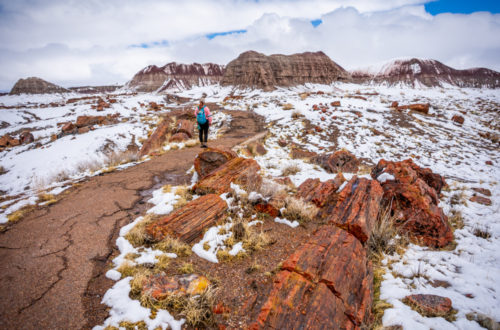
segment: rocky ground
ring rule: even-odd
[[[67,99],[57,106],[44,101],[52,116],[40,115],[40,105],[5,96],[0,99],[7,114],[3,131],[15,139],[28,126],[32,127],[35,142],[6,146],[1,162],[7,161],[2,179],[4,218],[27,202],[45,203],[36,187],[29,187],[29,165],[22,171],[15,166],[23,155],[32,157],[64,143],[66,152],[75,143],[85,147],[89,156],[101,152],[107,136],[120,136],[112,150],[125,150],[131,145],[148,157],[117,166],[111,174],[96,168],[94,173],[74,167],[63,183],[44,182],[44,190],[60,189],[91,174],[95,176],[15,223],[8,222],[2,235],[2,291],[5,297],[16,297],[18,303],[4,306],[3,322],[10,325],[54,321],[88,327],[206,327],[255,328],[322,325],[334,327],[397,326],[410,329],[493,327],[500,320],[497,293],[500,289],[494,275],[498,273],[500,240],[498,146],[500,96],[497,91],[448,88],[408,89],[339,84],[332,86],[314,85],[264,92],[256,90],[236,91],[214,85],[183,91],[167,102],[151,94],[119,95],[78,101],[76,111]],[[211,149],[201,154],[187,142],[169,142],[174,135],[191,131],[181,110],[189,99],[198,99],[204,92],[213,109],[225,109],[216,119],[232,124],[220,126],[218,143],[227,148]],[[232,151],[227,149],[256,133],[252,121],[257,114],[265,118],[266,133]],[[68,118],[64,125],[56,126],[58,109]],[[56,157],[57,164],[78,163],[71,157]],[[21,274],[29,274],[36,286],[30,288]],[[43,317],[39,314],[47,306],[59,306]],[[84,114],[104,116],[96,119],[76,118]],[[171,113],[161,124],[153,117]],[[100,203],[88,208],[89,195]],[[78,314],[68,317],[76,303]],[[95,237],[95,243],[89,246],[88,237]],[[83,138],[94,132],[91,142]],[[44,257],[54,266],[45,267]],[[12,177],[22,184],[10,184]],[[29,147],[39,141],[40,148]]]

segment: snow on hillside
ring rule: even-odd
[[[198,98],[205,92],[207,102],[217,102],[226,109],[253,111],[265,117],[270,136],[265,143],[268,154],[256,157],[264,175],[277,176],[293,164],[299,171],[289,176],[296,186],[308,178],[330,179],[334,176],[317,166],[299,159],[290,159],[290,145],[294,143],[307,150],[320,153],[346,149],[366,163],[357,176],[370,177],[368,168],[382,159],[397,161],[411,158],[418,164],[444,176],[449,186],[443,193],[439,206],[449,215],[460,213],[463,223],[454,230],[456,246],[453,250],[435,250],[411,244],[401,255],[386,256],[383,262],[385,268],[380,297],[392,305],[383,315],[384,326],[401,325],[406,329],[480,329],[479,324],[468,319],[469,313],[480,313],[500,322],[500,283],[497,279],[500,269],[500,153],[497,141],[484,136],[498,136],[500,94],[499,90],[479,89],[435,88],[419,89],[336,84],[331,86],[309,85],[266,92],[258,90],[236,90],[216,85],[196,87],[176,94],[183,97]],[[76,119],[77,114],[95,114],[85,104],[41,109],[20,109],[2,110],[1,120],[12,125],[1,129],[1,135],[26,127],[38,127],[37,138],[48,145],[43,149],[31,149],[27,145],[1,152],[2,165],[9,171],[0,176],[0,190],[19,195],[34,175],[50,176],[53,169],[74,169],[79,160],[102,154],[100,148],[105,141],[113,138],[115,150],[123,150],[129,141],[147,135],[147,121],[143,121],[149,113],[139,106],[139,102],[159,101],[160,96],[149,94],[122,95],[107,113],[118,112],[129,121],[100,128],[72,139],[69,135],[49,145],[49,136],[57,131],[56,122]],[[110,317],[104,325],[116,325],[123,320],[135,321],[144,320],[150,329],[168,324],[175,329],[181,327],[183,320],[176,321],[169,313],[158,313],[155,320],[149,318],[149,311],[128,297],[130,277],[123,278],[114,270],[107,275],[118,282],[105,296],[103,302],[110,306]],[[401,301],[405,296],[414,293],[429,293],[449,297],[457,311],[456,320],[451,322],[441,318],[427,318],[412,310]],[[389,108],[394,100],[400,104],[431,103],[430,115]],[[175,197],[157,190],[151,202],[164,213],[168,213]],[[469,200],[477,186],[491,190],[492,205],[484,206]],[[132,250],[122,236],[134,225],[128,225],[116,242],[122,254],[115,260],[115,269],[119,266],[121,258]],[[22,96],[18,98],[0,97],[0,105],[26,104],[28,100]],[[200,243],[219,248],[217,235],[212,237],[210,229]],[[141,260],[154,260],[159,251],[140,250]],[[450,119],[455,115],[463,116],[465,121],[461,126]],[[328,109],[329,114],[313,110],[315,104]],[[22,112],[35,113],[40,119],[35,124],[27,119],[35,117]],[[281,138],[289,144],[284,147],[277,145]],[[233,93],[243,98],[224,98]],[[332,101],[340,101],[341,106],[331,106]],[[287,219],[276,219],[285,226]]]

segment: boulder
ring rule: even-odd
[[[21,144],[27,144],[33,142],[34,142],[34,138],[33,134],[29,131],[25,130],[20,134],[19,139]]]
[[[314,179],[310,178],[304,181],[297,189],[297,197],[298,197],[308,202],[312,202],[313,203],[320,208],[324,206],[327,201],[331,198],[331,195],[335,194],[339,188],[345,181],[345,179],[341,172],[335,178],[322,182],[318,179]]]
[[[291,149],[291,155],[290,155],[292,159],[308,159],[317,155],[315,152],[308,151],[298,147],[294,146]]]
[[[156,221],[146,227],[146,234],[149,240],[155,242],[161,241],[167,236],[171,236],[188,244],[201,237],[205,229],[213,225],[218,221],[224,218],[227,207],[227,203],[217,195],[213,194],[208,194],[186,204],[185,206],[174,211],[167,216]]]
[[[250,153],[252,155],[265,155],[267,152],[266,148],[260,143],[256,142],[252,142],[247,145],[247,149]]]
[[[399,162],[393,162],[384,160],[380,160],[376,167],[372,170],[371,174],[372,178],[377,179],[383,172],[393,176],[395,180],[387,180],[381,184],[385,193],[383,199],[385,205],[390,205],[396,224],[404,232],[408,233],[410,237],[427,246],[439,248],[443,247],[452,241],[453,235],[451,228],[446,217],[441,208],[438,207],[439,200],[438,196],[442,187],[446,184],[444,180],[440,175],[432,173],[429,169],[421,168],[410,159]]]
[[[209,148],[200,152],[197,156],[194,161],[194,167],[200,178],[202,178],[223,164],[232,159],[237,157],[237,154],[233,151],[213,148]]]
[[[241,157],[237,157],[230,160],[223,164],[200,180],[192,189],[198,194],[205,194],[210,193],[221,194],[229,191],[231,183],[242,185],[251,185],[257,188],[261,185],[262,179],[258,173],[260,171],[260,167],[256,161],[252,159],[246,159]]]
[[[394,101],[392,102],[390,107],[395,109],[398,108],[399,104],[397,101]]]
[[[148,139],[148,140],[144,142],[141,148],[139,153],[140,157],[141,157],[155,151],[161,147],[165,141],[168,133],[170,129],[170,125],[172,121],[169,117],[163,118],[163,120]]]
[[[322,154],[312,158],[311,161],[319,165],[327,171],[331,173],[345,172],[346,173],[357,173],[360,161],[352,154],[348,151],[344,150],[339,150],[332,154]]]
[[[278,208],[276,207],[271,203],[263,201],[254,205],[255,210],[258,212],[267,214],[272,217],[274,218],[279,216],[280,214],[280,212]]]
[[[490,190],[485,188],[475,187],[473,188],[472,189],[472,190],[483,195],[488,196],[492,196],[492,194]]]
[[[85,127],[78,128],[78,134],[82,134],[86,133],[90,131],[90,128],[87,126]]]
[[[278,145],[283,148],[284,147],[288,144],[286,140],[282,139],[278,140]]]
[[[421,314],[427,317],[441,317],[445,316],[452,311],[452,301],[448,298],[430,294],[416,294],[414,295],[410,295],[405,297],[403,301],[406,304],[417,310]]]
[[[412,104],[400,106],[397,107],[398,110],[404,110],[406,109],[419,112],[426,114],[428,114],[430,106],[429,102],[425,104]]]
[[[492,202],[489,198],[475,195],[477,196],[472,196],[469,200],[476,203],[484,205],[489,206],[493,203]]]
[[[340,101],[334,101],[329,104],[333,107],[340,107],[341,105]]]
[[[186,141],[190,138],[189,135],[183,132],[179,132],[174,134],[170,137],[169,142],[181,142]]]
[[[253,328],[270,328],[274,329],[289,328],[293,324],[293,329],[304,329],[315,328],[334,329],[355,328],[368,323],[371,317],[372,291],[373,276],[370,263],[363,245],[353,236],[347,232],[331,225],[321,226],[314,234],[309,241],[303,244],[283,263],[281,272],[277,274],[271,291],[266,301],[262,307]]]
[[[103,124],[106,120],[106,116],[78,116],[75,125],[78,128],[86,126],[97,125]]]
[[[452,117],[452,121],[453,121],[461,125],[464,123],[464,117],[463,117],[459,115],[455,115]]]
[[[15,139],[10,136],[9,134],[6,134],[0,138],[0,147],[11,147],[20,145],[20,143],[21,143],[19,139]]]
[[[183,133],[187,134],[189,138],[192,138],[193,136],[194,126],[193,121],[187,120],[179,120],[176,125],[175,132],[178,133]]]
[[[63,133],[70,133],[74,131],[75,129],[75,127],[73,123],[69,122],[69,123],[64,124],[61,129]]]
[[[370,180],[354,176],[338,195],[335,204],[330,203],[320,212],[319,216],[328,222],[341,228],[346,230],[357,238],[363,245],[370,238],[373,227],[375,225],[379,211],[380,205],[384,192],[378,181]]]

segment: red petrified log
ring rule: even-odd
[[[354,176],[339,194],[335,206],[331,204],[327,205],[320,213],[320,217],[324,218],[331,223],[339,227],[348,231],[357,238],[364,244],[368,240],[371,235],[372,229],[376,222],[380,204],[384,192],[378,181],[370,180]]]
[[[198,154],[194,161],[194,167],[200,178],[202,178],[223,164],[232,159],[237,157],[237,154],[233,151],[214,148],[208,148]]]
[[[179,120],[176,125],[175,133],[184,133],[188,135],[190,139],[193,135],[194,126],[192,121],[188,120]]]
[[[140,153],[141,157],[150,153],[151,152],[156,150],[162,146],[166,139],[168,131],[170,126],[171,120],[170,118],[166,117],[159,125],[150,137],[144,143],[141,148]]]
[[[221,219],[222,219],[227,208],[226,202],[216,194],[208,194],[190,202],[183,207],[174,211],[166,217],[155,222],[146,227],[146,232],[150,241],[160,241],[168,235],[177,238],[186,243],[190,243],[201,236],[204,229],[211,226]]]
[[[241,157],[237,157],[228,161],[199,181],[193,188],[197,194],[203,194],[212,193],[221,194],[229,191],[231,183],[242,185],[251,185],[259,188],[262,179],[257,172],[261,169],[256,161],[252,159],[246,159]]]
[[[407,109],[419,112],[426,114],[428,114],[430,106],[429,102],[425,104],[414,104],[399,106],[397,108],[398,110],[402,110]]]
[[[303,245],[283,263],[282,270],[277,276],[270,294],[252,328],[287,328],[302,329],[315,328],[334,329],[355,328],[368,323],[371,317],[372,289],[373,274],[363,246],[356,238],[345,231],[333,226],[328,225],[319,228],[308,242]],[[321,320],[321,324],[316,323]]]
[[[189,135],[183,132],[178,132],[180,133],[176,133],[170,137],[169,142],[181,142],[185,141],[189,139]]]
[[[331,196],[333,194],[338,190],[340,186],[344,183],[345,179],[341,172],[336,177],[325,182],[322,182],[318,179],[312,179],[310,178],[303,182],[297,189],[297,196],[303,199],[308,202],[312,202],[313,203],[320,208],[324,206]]]
[[[403,301],[410,306],[415,308],[423,314],[423,315],[433,317],[442,317],[447,315],[452,309],[452,303],[449,298],[428,294],[416,294],[414,295],[410,295],[405,297]]]
[[[459,115],[455,115],[452,117],[452,121],[453,121],[461,125],[462,124],[464,123],[464,117],[463,117]]]
[[[448,244],[454,237],[447,219],[442,210],[437,206],[439,202],[438,194],[446,183],[440,175],[432,173],[429,169],[419,167],[410,159],[399,162],[393,162],[381,160],[371,172],[371,176],[375,179],[379,177],[382,173],[387,173],[394,176],[396,180],[386,180],[382,185],[384,192],[384,204],[391,205],[393,214],[396,216],[396,223],[400,228],[411,236],[425,245],[435,247],[442,247]]]

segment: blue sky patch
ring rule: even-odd
[[[311,20],[311,23],[315,28],[321,24],[322,24],[322,20],[320,19],[314,19],[316,20]]]
[[[145,48],[143,49],[158,47],[167,47],[169,46],[169,42],[166,40],[163,40],[159,41],[155,41],[146,43],[134,44],[130,45],[130,47],[135,48]]]
[[[428,13],[435,15],[442,13],[450,13],[469,14],[474,12],[483,11],[487,11],[493,13],[493,14],[500,13],[500,0],[478,0],[474,1],[466,0],[439,0],[431,2],[425,4],[425,8]]]
[[[235,30],[223,32],[219,32],[207,34],[205,35],[207,39],[211,40],[216,37],[219,36],[221,36],[233,34],[239,34],[246,33],[247,31],[246,29],[243,29],[239,30]]]

